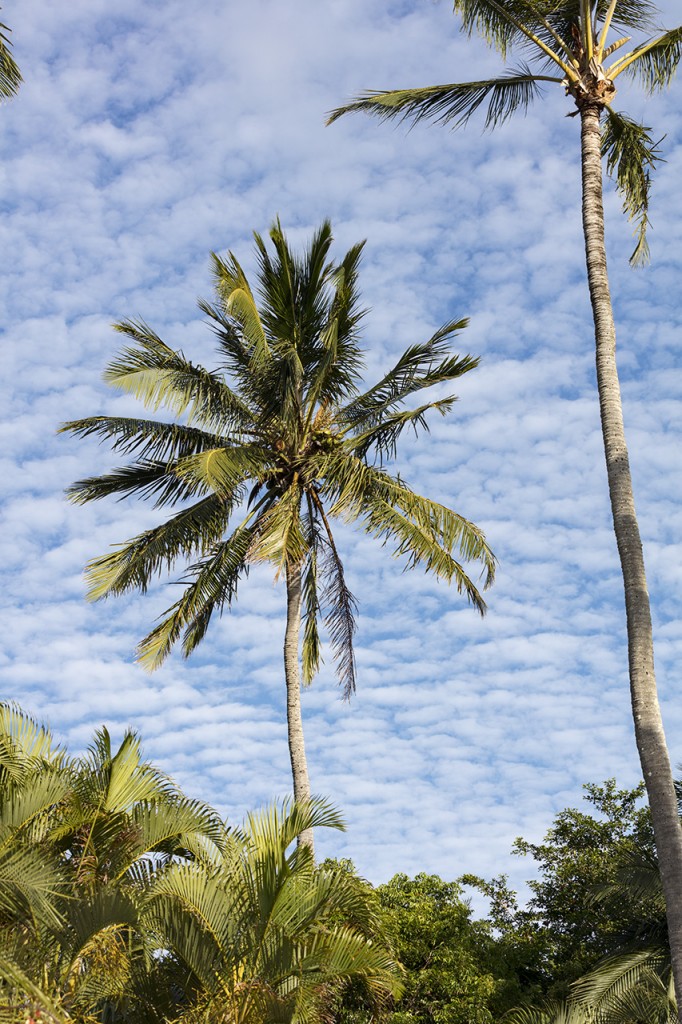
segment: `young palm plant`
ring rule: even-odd
[[[160,665],[179,639],[186,657],[204,637],[213,613],[231,605],[241,579],[254,563],[269,563],[286,581],[287,607],[284,653],[289,747],[295,800],[310,799],[300,704],[300,682],[310,683],[321,662],[320,618],[325,625],[345,696],[355,691],[356,673],[353,649],[356,603],[348,587],[331,522],[359,522],[367,533],[394,546],[396,554],[455,585],[482,614],[484,599],[458,558],[482,565],[484,589],[493,581],[495,561],[481,531],[457,513],[412,491],[400,476],[389,473],[383,462],[394,455],[402,430],[425,428],[428,412],[447,413],[456,398],[446,395],[405,410],[405,401],[431,387],[447,384],[478,365],[475,358],[452,356],[448,343],[467,321],[448,322],[426,342],[409,347],[381,381],[362,393],[359,387],[363,359],[357,338],[364,312],[359,306],[357,280],[362,244],[354,246],[337,265],[330,260],[331,226],[325,221],[302,256],[293,254],[278,222],[269,233],[275,253],[255,234],[260,306],[235,255],[213,256],[217,302],[200,306],[215,324],[222,371],[206,371],[167,346],[142,322],[125,321],[115,326],[135,343],[108,367],[105,379],[155,409],[164,404],[178,419],[173,422],[100,416],[69,422],[62,428],[84,438],[91,435],[112,441],[114,449],[136,456],[129,466],[73,484],[69,492],[75,502],[132,494],[154,499],[156,507],[183,506],[163,523],[88,564],[87,574],[93,599],[147,588],[151,578],[183,557],[190,562],[184,593],[139,646],[139,658],[149,669]]]
[[[526,111],[547,83],[564,89],[581,123],[582,211],[588,280],[595,330],[598,391],[611,506],[624,583],[627,620],[630,685],[636,739],[650,803],[666,901],[678,1005],[682,1008],[682,834],[656,689],[651,616],[639,528],[635,510],[615,354],[616,336],[607,271],[604,232],[602,157],[622,196],[626,213],[637,222],[638,243],[630,260],[635,263],[648,258],[646,234],[651,171],[659,157],[650,129],[613,109],[619,78],[638,80],[650,94],[670,84],[682,56],[682,26],[668,31],[655,31],[657,8],[650,0],[453,0],[466,33],[478,32],[505,57],[516,46],[528,59],[499,77],[487,80],[369,94],[332,113],[331,121],[349,111],[365,111],[382,119],[397,117],[413,121],[428,120],[463,127],[480,106],[487,104],[486,125],[494,128],[518,110]],[[652,36],[630,46],[633,32],[639,37],[651,31]]]
[[[341,988],[349,982],[361,982],[377,1008],[401,992],[401,971],[388,948],[366,889],[339,866],[315,866],[309,846],[292,846],[297,836],[316,827],[344,828],[337,812],[323,801],[313,800],[300,804],[287,802],[250,816],[243,830],[230,833],[223,851],[212,866],[197,863],[173,864],[151,886],[147,912],[151,921],[156,911],[156,930],[182,983],[180,1003],[185,1009],[176,1020],[181,1024],[218,1020],[231,1024],[309,1024],[332,1019],[331,1010]]]
[[[228,834],[217,814],[201,802],[187,799],[167,777],[141,758],[139,740],[129,732],[115,752],[105,729],[98,732],[86,757],[69,760],[53,743],[50,733],[19,709],[0,704],[0,1018],[88,1022],[96,1020],[161,1021],[163,1014],[152,1015],[152,1006],[172,1005],[173,999],[157,969],[159,944],[154,925],[162,901],[155,897],[153,921],[145,912],[147,897],[156,877],[179,859],[184,863],[215,863]]]

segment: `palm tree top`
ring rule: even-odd
[[[148,587],[150,580],[182,557],[190,561],[185,593],[139,647],[142,661],[154,668],[183,633],[183,651],[187,656],[202,639],[213,611],[229,607],[250,565],[267,561],[278,574],[301,572],[304,613],[303,670],[309,682],[321,662],[318,619],[324,620],[346,694],[355,688],[353,645],[356,603],[346,583],[331,524],[335,519],[360,523],[368,534],[393,545],[395,554],[455,585],[482,614],[486,607],[480,592],[456,556],[481,564],[484,588],[492,583],[496,562],[480,529],[445,506],[416,494],[386,467],[404,430],[428,430],[428,414],[447,414],[456,399],[450,393],[405,407],[420,392],[445,386],[477,365],[475,357],[452,355],[450,341],[468,322],[453,319],[424,342],[410,346],[375,386],[360,390],[363,362],[358,333],[365,314],[359,299],[358,272],[364,242],[353,246],[338,263],[330,259],[332,226],[325,220],[302,255],[293,253],[277,220],[266,239],[254,234],[259,286],[254,293],[235,254],[212,256],[217,301],[199,303],[215,329],[220,361],[219,369],[211,372],[170,348],[142,321],[125,320],[115,326],[132,342],[107,368],[105,380],[156,410],[163,406],[176,416],[175,422],[100,416],[69,422],[62,429],[111,441],[115,450],[134,456],[134,462],[110,473],[76,482],[68,492],[77,503],[133,493],[153,500],[156,507],[183,506],[164,523],[88,564],[87,575],[93,599]]]
[[[519,111],[525,113],[549,83],[562,87],[578,109],[592,105],[606,112],[601,143],[609,174],[614,176],[627,216],[636,223],[638,242],[630,261],[635,264],[647,261],[649,252],[646,240],[651,172],[660,158],[658,144],[648,128],[612,108],[619,76],[638,81],[650,94],[669,86],[682,56],[682,26],[667,31],[658,28],[659,8],[651,0],[454,0],[454,12],[460,16],[462,32],[480,35],[506,59],[518,52],[520,60],[499,77],[461,83],[364,93],[354,101],[331,112],[327,124],[350,112],[363,111],[384,120],[396,118],[416,123],[425,120],[460,128],[480,109],[485,110],[485,128],[494,128]]]

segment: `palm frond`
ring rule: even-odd
[[[484,125],[487,130],[505,122],[518,110],[525,112],[540,93],[539,83],[543,81],[561,82],[560,78],[533,74],[528,66],[524,65],[497,78],[471,82],[410,89],[366,93],[355,101],[333,111],[326,121],[329,125],[346,113],[361,111],[377,116],[382,121],[396,118],[416,124],[422,121],[430,121],[437,124],[450,124],[454,130],[464,126],[487,100],[487,107]]]
[[[326,456],[321,462],[319,474],[323,481],[319,495],[332,502],[329,514],[349,520],[362,519],[368,533],[386,542],[397,541],[395,556],[406,556],[408,568],[420,565],[437,576],[455,584],[482,614],[485,609],[485,602],[459,562],[453,558],[452,551],[456,549],[465,561],[481,562],[484,575],[483,589],[492,585],[495,571],[495,559],[480,529],[448,508],[414,493],[400,480],[396,480],[380,468],[367,466],[360,459],[345,454]]]
[[[152,579],[164,570],[170,571],[179,557],[190,558],[207,552],[223,535],[231,510],[224,500],[213,494],[172,516],[160,526],[146,531],[104,556],[91,560],[86,567],[85,574],[90,599],[95,600],[137,589],[145,593]]]
[[[219,445],[225,441],[224,434],[216,434],[182,424],[125,417],[96,416],[64,423],[59,429],[59,433],[68,432],[81,439],[92,436],[111,442],[111,450],[135,455],[141,459],[167,463],[174,459],[188,456]]]
[[[605,73],[612,79],[623,73],[640,81],[650,95],[669,86],[677,70],[682,54],[682,25],[646,42],[615,62]]]
[[[248,517],[224,542],[217,544],[214,551],[206,558],[189,569],[184,582],[188,584],[181,598],[165,612],[161,623],[141,641],[138,647],[138,660],[147,668],[154,669],[162,663],[184,631],[183,650],[185,658],[194,650],[205,634],[214,611],[229,607],[236,596],[239,579],[248,572],[250,550],[256,535],[256,528],[249,524]]]
[[[646,235],[649,224],[648,215],[650,188],[650,173],[660,161],[658,146],[651,137],[651,129],[607,107],[602,130],[601,152],[606,159],[608,173],[615,177],[617,188],[623,199],[623,209],[629,219],[636,222],[637,245],[630,259],[631,264],[636,265],[647,262],[649,257],[649,249]]]
[[[572,990],[576,998],[585,1004],[593,1006],[605,1013],[614,1008],[635,989],[641,986],[658,989],[660,995],[667,991],[667,984],[662,983],[661,976],[670,970],[669,953],[660,947],[651,947],[628,951],[622,951],[601,961],[594,969],[574,983]]]
[[[186,360],[181,352],[177,352],[170,348],[141,320],[125,320],[113,325],[117,331],[131,338],[137,343],[136,347],[128,347],[107,367],[104,376],[106,382],[136,397],[154,411],[164,405],[179,416],[186,414],[190,423],[196,422],[209,429],[233,430],[248,429],[253,423],[253,414],[248,407],[220,376]]]
[[[461,357],[450,354],[449,339],[468,325],[468,319],[452,320],[439,329],[427,342],[409,347],[386,375],[375,385],[351,401],[337,413],[337,419],[342,424],[351,426],[356,431],[370,428],[382,422],[385,415],[417,392],[457,379],[476,367],[480,360],[469,355]]]
[[[196,453],[177,460],[174,471],[180,479],[203,489],[207,489],[223,498],[231,501],[233,495],[240,493],[243,485],[249,480],[262,481],[273,467],[273,453],[261,445],[255,444],[243,443],[235,446],[223,445]]]
[[[320,604],[328,633],[339,680],[343,688],[344,699],[350,699],[356,688],[356,665],[353,640],[357,627],[356,621],[357,603],[346,583],[344,569],[324,508],[315,492],[314,501],[325,532],[325,544],[320,546],[322,556]]]
[[[254,369],[262,368],[271,358],[270,349],[253,293],[245,274],[234,254],[230,252],[225,260],[212,253],[213,268],[217,291],[227,317],[239,325],[239,334],[230,338],[230,354],[237,356],[239,362],[243,361]],[[235,341],[240,350],[234,349]]]
[[[293,481],[283,494],[271,502],[268,508],[258,516],[258,531],[254,535],[249,554],[249,561],[254,562],[267,561],[274,566],[278,575],[288,563],[294,565],[301,563],[307,554],[306,540],[301,515],[302,488],[297,481]]]
[[[320,609],[318,589],[318,553],[321,542],[320,533],[312,505],[311,495],[307,494],[306,500],[308,511],[303,523],[306,546],[309,552],[306,565],[302,577],[302,596],[304,623],[304,629],[301,650],[301,658],[302,678],[304,685],[309,685],[320,667],[321,659],[321,648],[318,624]]]
[[[11,53],[11,44],[8,35],[10,31],[6,25],[0,23],[0,97],[10,98],[16,94],[23,80],[21,73]]]
[[[371,450],[378,453],[380,463],[386,458],[394,458],[397,453],[397,445],[401,435],[407,427],[411,427],[417,437],[420,430],[429,431],[426,413],[436,411],[445,416],[457,400],[457,395],[448,397],[427,403],[415,409],[394,413],[383,418],[379,424],[352,437],[352,450],[358,457],[365,458]]]

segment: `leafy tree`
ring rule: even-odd
[[[665,906],[659,872],[654,857],[639,850],[626,857],[613,883],[596,887],[583,910],[590,916],[596,908],[602,919],[607,914],[612,924],[610,952],[570,985],[564,999],[550,998],[535,1005],[519,1007],[507,1015],[510,1024],[635,1024],[642,1021],[670,1024],[677,1019],[677,1013],[665,916]]]
[[[606,158],[607,171],[615,176],[628,216],[638,223],[638,243],[632,258],[635,263],[647,257],[646,231],[651,172],[659,157],[650,129],[613,109],[618,78],[637,79],[652,94],[670,84],[682,54],[682,27],[655,33],[657,6],[649,0],[453,0],[466,33],[478,32],[505,57],[515,46],[528,59],[495,79],[370,94],[333,113],[331,120],[351,110],[363,110],[382,118],[401,117],[415,122],[425,119],[456,127],[465,125],[478,108],[487,103],[486,126],[495,127],[518,110],[526,111],[548,82],[565,90],[581,122],[582,212],[589,289],[595,329],[597,376],[603,438],[614,527],[624,583],[627,620],[629,668],[635,734],[651,809],[667,909],[678,1003],[682,1009],[682,835],[655,682],[651,615],[639,529],[635,509],[615,355],[616,337],[607,270],[604,231],[602,157]],[[654,30],[654,35],[623,51],[635,33],[640,36]],[[612,31],[627,33],[608,42]]]
[[[10,98],[16,94],[22,81],[22,77],[18,67],[11,53],[11,44],[8,37],[10,31],[6,25],[0,23],[0,98]]]
[[[623,872],[627,875],[632,864],[653,858],[653,838],[648,808],[641,803],[643,785],[627,790],[618,789],[613,779],[601,785],[585,785],[586,800],[591,806],[590,813],[573,808],[560,812],[540,844],[516,839],[513,852],[534,858],[540,877],[528,882],[532,895],[527,905],[519,909],[515,893],[509,890],[503,877],[486,882],[472,875],[463,876],[462,881],[481,890],[491,901],[490,920],[499,941],[498,953],[517,974],[518,986],[508,986],[507,997],[519,1002],[535,1000],[544,994],[559,1001],[568,995],[571,984],[591,970],[603,958],[619,950],[644,920],[656,915],[655,903],[642,891],[637,899],[631,885],[628,898],[600,899],[598,895],[620,885]]]
[[[136,457],[129,466],[75,483],[68,492],[77,503],[131,494],[154,499],[156,507],[183,506],[163,523],[89,563],[87,574],[93,599],[147,588],[151,578],[183,558],[190,560],[184,592],[139,647],[140,658],[150,669],[160,664],[181,637],[183,653],[188,656],[205,636],[212,614],[232,604],[240,581],[254,563],[267,562],[286,580],[287,612],[284,651],[289,745],[295,799],[310,798],[300,707],[300,629],[303,619],[302,668],[304,683],[310,682],[321,663],[319,618],[325,623],[346,697],[355,689],[354,633],[356,604],[348,586],[331,524],[334,519],[360,523],[368,534],[394,546],[395,554],[454,584],[482,614],[485,602],[456,556],[482,564],[486,588],[493,580],[494,559],[480,530],[452,510],[419,495],[384,467],[405,428],[424,429],[428,412],[447,413],[456,399],[448,395],[405,410],[407,400],[434,386],[448,383],[477,366],[476,358],[452,356],[448,342],[467,322],[448,322],[426,342],[410,347],[374,387],[359,391],[362,356],[358,341],[361,318],[357,281],[362,245],[355,245],[337,265],[329,260],[331,225],[325,221],[302,256],[293,254],[278,222],[270,232],[274,255],[256,233],[259,304],[235,255],[213,256],[217,304],[200,306],[214,323],[224,372],[208,371],[167,346],[142,322],[124,321],[115,327],[134,342],[107,369],[106,380],[155,409],[163,405],[187,423],[100,416],[68,422],[63,428],[81,437],[93,435],[113,442],[114,449]]]
[[[470,921],[470,907],[463,901],[461,886],[455,882],[445,882],[437,876],[422,873],[411,879],[403,874],[395,875],[387,884],[377,887],[376,892],[385,915],[386,929],[398,957],[405,970],[405,992],[390,1015],[391,1024],[487,1024],[493,1019],[489,1006],[497,981],[484,967],[485,958],[492,941],[486,925]]]

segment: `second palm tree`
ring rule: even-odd
[[[159,666],[179,639],[187,657],[204,637],[213,612],[231,606],[240,580],[254,563],[268,562],[287,583],[287,616],[284,649],[289,747],[296,801],[310,798],[300,705],[300,681],[310,682],[321,663],[320,619],[324,623],[346,697],[355,690],[354,630],[356,608],[331,527],[333,519],[359,522],[368,534],[395,545],[395,554],[454,584],[481,614],[486,608],[479,589],[462,565],[470,560],[482,567],[482,590],[493,581],[495,561],[480,529],[450,509],[419,495],[385,468],[404,428],[425,429],[428,412],[447,413],[456,399],[451,394],[405,410],[406,401],[423,390],[452,381],[477,366],[478,359],[451,355],[450,340],[467,322],[449,322],[424,343],[411,346],[376,385],[363,392],[359,388],[363,363],[358,341],[361,318],[357,281],[362,244],[354,246],[338,264],[330,260],[331,226],[325,221],[302,256],[294,255],[278,222],[269,232],[274,252],[255,234],[260,305],[236,257],[213,258],[218,302],[200,306],[215,325],[224,373],[207,371],[170,348],[142,322],[124,321],[115,327],[134,342],[107,368],[106,380],[154,409],[164,405],[177,416],[175,422],[100,416],[69,422],[62,428],[84,438],[91,435],[110,440],[115,450],[135,455],[135,461],[119,470],[77,482],[68,491],[75,502],[132,494],[155,499],[156,507],[183,506],[163,523],[88,564],[87,575],[92,599],[146,588],[153,577],[182,558],[190,562],[184,592],[139,646],[139,658],[148,668]]]

